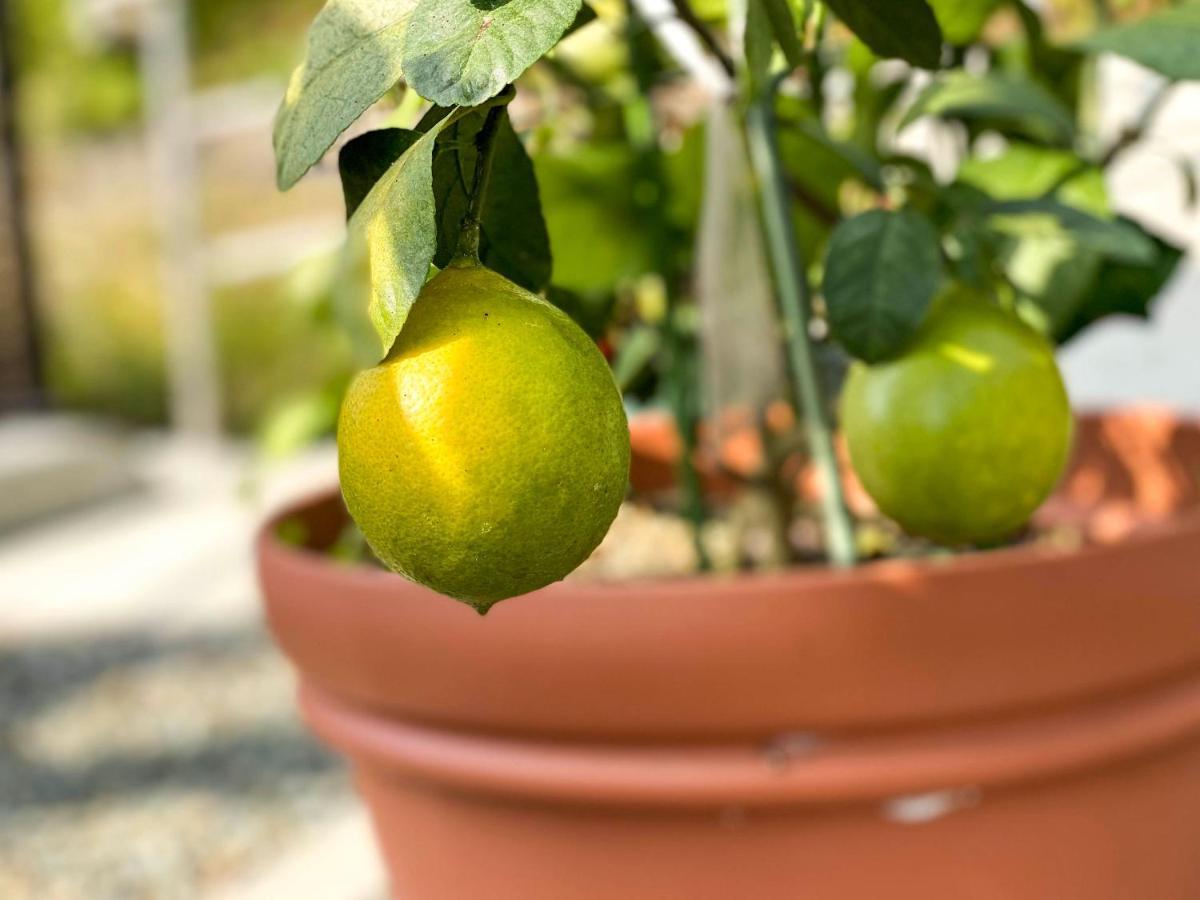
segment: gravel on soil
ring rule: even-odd
[[[266,860],[333,808],[343,808],[352,790],[342,764],[308,737],[295,713],[293,675],[260,629],[245,629],[168,639],[132,632],[0,647],[0,896],[9,900],[183,900],[200,896],[205,889]]]

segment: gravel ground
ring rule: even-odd
[[[345,803],[352,789],[340,763],[308,738],[294,712],[292,675],[261,630],[247,629],[169,640],[133,632],[0,648],[0,896],[9,900],[169,900],[198,897],[205,888],[265,860],[333,806]]]

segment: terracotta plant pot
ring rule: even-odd
[[[626,583],[569,581],[500,605],[487,617],[378,570],[342,566],[276,539],[277,520],[263,529],[258,551],[270,622],[281,645],[301,671],[303,708],[317,733],[350,756],[376,823],[397,896],[406,900],[648,898],[804,898],[808,900],[1197,900],[1200,889],[1200,430],[1157,414],[1127,414],[1082,422],[1076,465],[1050,509],[1057,518],[1087,523],[1097,541],[1072,552],[1023,547],[938,561],[876,563],[845,573],[802,568],[784,573]],[[331,496],[283,514],[305,520],[317,547],[333,539],[344,514]],[[635,434],[641,477],[656,469],[652,429]]]

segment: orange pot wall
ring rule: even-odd
[[[1082,523],[1101,542],[1069,554],[1025,547],[937,562],[887,562],[844,573],[799,569],[780,574],[613,584],[568,581],[500,605],[487,618],[382,571],[336,566],[317,554],[284,546],[268,526],[259,541],[261,573],[271,627],[301,672],[305,713],[319,734],[352,757],[400,898],[762,898],[938,900],[1196,900],[1200,895],[1200,511],[1197,506],[1200,430],[1143,412],[1083,421],[1077,462],[1047,514]],[[335,532],[341,510],[330,497],[301,509],[319,543]],[[640,471],[662,469],[662,428],[634,427]]]

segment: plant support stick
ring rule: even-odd
[[[772,87],[750,105],[746,114],[746,127],[751,163],[759,182],[763,226],[785,328],[787,349],[796,398],[804,418],[810,452],[823,481],[822,502],[827,544],[832,564],[841,567],[852,566],[856,560],[854,528],[846,506],[831,428],[827,420],[808,331],[808,281],[799,254],[799,246],[790,215],[787,186],[782,172],[775,140],[773,113],[774,81]]]

